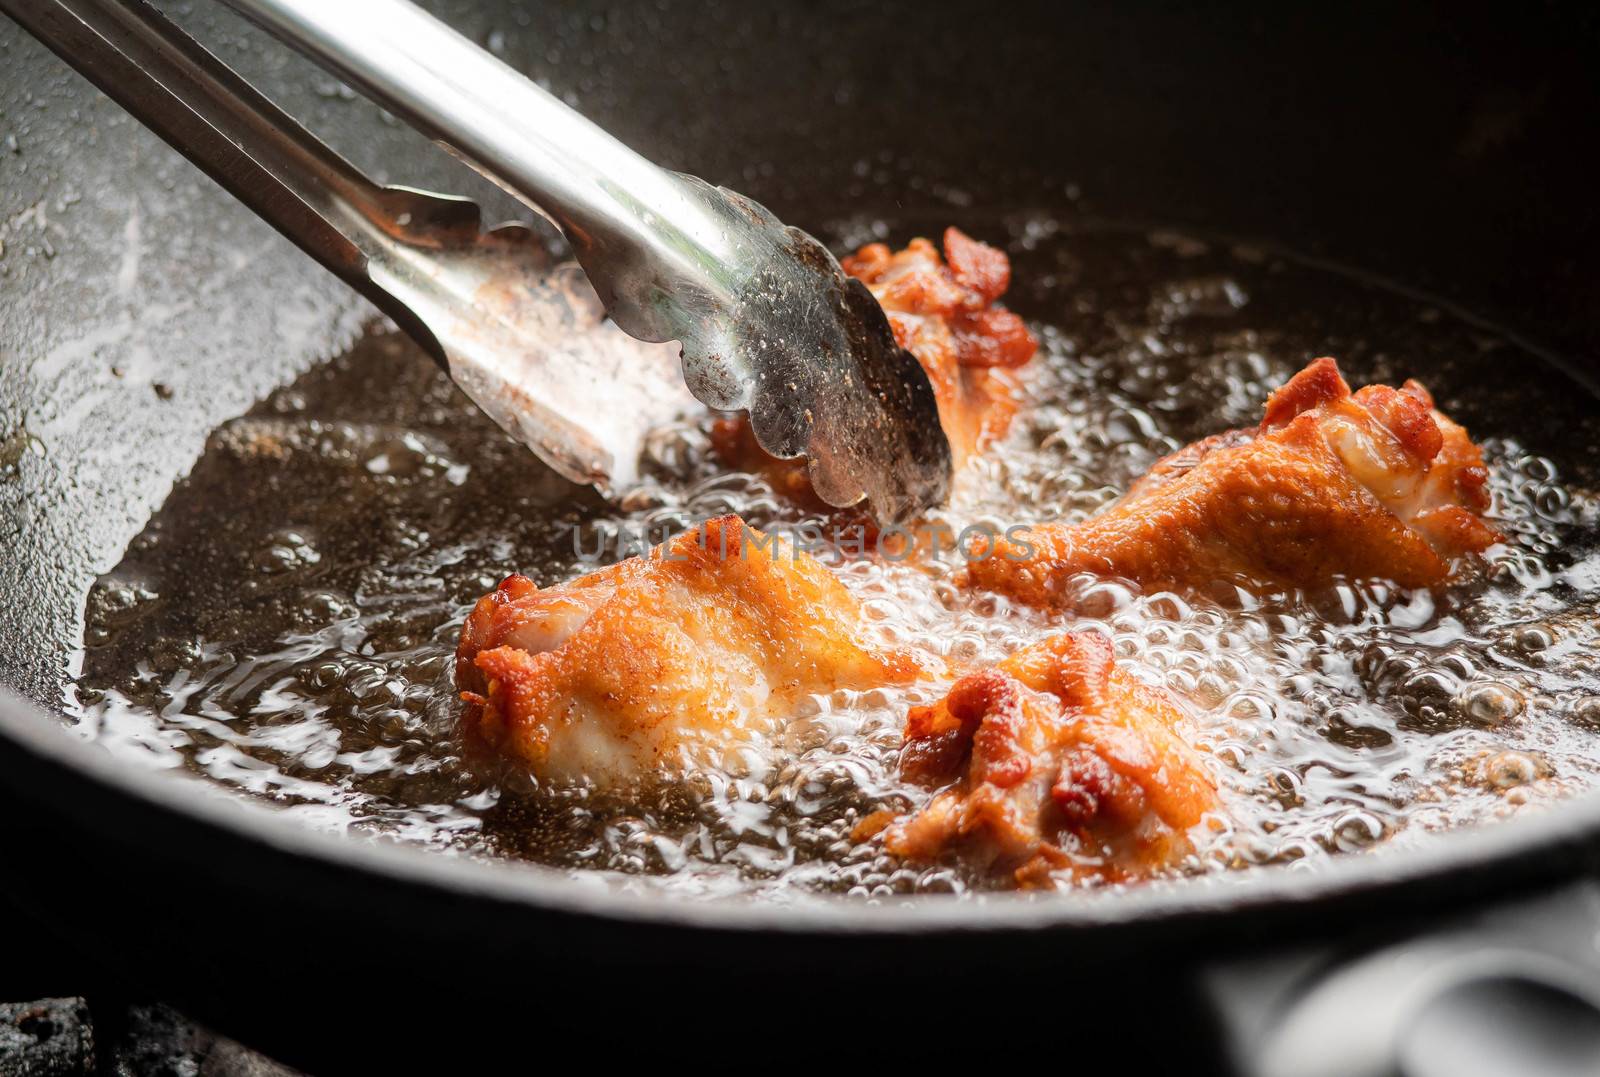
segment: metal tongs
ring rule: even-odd
[[[406,0],[225,0],[230,6],[318,61],[549,218],[568,239],[583,270],[552,265],[531,230],[519,225],[485,230],[475,202],[371,181],[142,0],[0,0],[4,11],[323,265],[361,292],[434,355],[482,409],[570,480],[607,487],[627,483],[651,420],[689,392],[712,409],[747,411],[762,448],[783,459],[806,455],[817,494],[840,507],[866,498],[879,519],[899,521],[946,498],[952,463],[928,378],[914,358],[896,345],[885,315],[863,285],[845,275],[825,247],[745,197],[646,161],[517,72]]]

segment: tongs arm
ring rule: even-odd
[[[608,311],[634,336],[655,342],[680,338],[682,317],[661,310],[687,290],[719,289],[721,304],[731,304],[740,283],[739,238],[683,178],[652,163],[515,70],[408,0],[223,0],[227,4],[323,64],[420,131],[432,137],[535,210],[549,217],[567,236]]]
[[[899,346],[883,310],[862,283],[847,277],[824,246],[746,198],[651,163],[483,49],[406,0],[224,0],[453,150],[560,227],[614,323],[638,340],[681,342],[684,378],[696,398],[715,409],[748,411],[757,442],[778,457],[808,456],[812,488],[828,503],[845,506],[867,496],[880,519],[900,520],[946,499],[953,467],[931,383],[916,359]]]
[[[654,166],[509,67],[406,0],[226,0],[460,155],[561,227],[610,319],[637,340],[682,344],[682,378],[698,400],[720,410],[747,410],[758,443],[779,458],[808,457],[812,487],[825,502],[845,506],[867,496],[879,518],[896,521],[945,500],[952,462],[930,381],[916,359],[900,347],[877,300],[818,243],[739,194]],[[478,239],[481,225],[475,203],[374,184],[142,0],[0,0],[5,11],[304,250],[368,297],[439,358],[479,405],[572,479],[596,482],[627,463],[618,457],[627,440],[599,439],[564,414],[577,382],[527,350],[531,332],[544,353],[551,338],[527,312],[495,315],[491,298],[535,294],[527,261],[433,257]],[[625,392],[612,363],[604,368],[613,393]]]

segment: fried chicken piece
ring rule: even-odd
[[[1122,498],[1096,517],[1075,525],[1040,525],[1015,538],[978,544],[968,570],[971,582],[1036,607],[1069,605],[1065,582],[1077,573],[1124,578],[1148,588],[1188,588],[1226,577],[1266,586],[1318,586],[1337,576],[1390,580],[1409,587],[1432,586],[1449,578],[1455,558],[1484,550],[1501,538],[1481,517],[1490,504],[1483,458],[1465,430],[1435,409],[1429,393],[1414,380],[1399,389],[1376,384],[1352,393],[1331,357],[1316,360],[1271,395],[1259,428],[1235,430],[1199,441],[1163,459]]]
[[[901,761],[902,774],[922,784],[950,783],[922,810],[889,826],[884,843],[891,854],[926,861],[953,850],[994,871],[1009,872],[1021,886],[1049,886],[1057,875],[1118,881],[1147,876],[1169,866],[1193,849],[1188,833],[1216,803],[1216,790],[1196,752],[1175,732],[1184,714],[1167,692],[1144,685],[1116,663],[1109,640],[1095,632],[1073,632],[1051,637],[1016,654],[994,668],[962,677],[942,701],[909,712]]]
[[[916,356],[931,380],[943,429],[950,443],[956,469],[1005,432],[1016,410],[1015,385],[1008,372],[1029,362],[1038,344],[1020,317],[995,303],[1010,285],[1010,263],[1004,252],[972,239],[952,226],[944,231],[944,259],[930,241],[918,237],[898,253],[881,243],[869,244],[841,262],[845,271],[865,283],[885,310],[898,343]],[[719,419],[712,429],[714,446],[724,461],[764,473],[780,492],[802,501],[813,498],[804,460],[780,461],[761,451],[745,418]]]
[[[522,764],[542,780],[622,788],[720,761],[728,751],[754,743],[801,695],[910,682],[922,671],[909,655],[877,649],[865,640],[857,602],[821,563],[782,540],[768,538],[730,514],[635,557],[561,585],[540,589],[528,578],[515,574],[478,602],[463,627],[457,653],[456,682],[469,706],[464,727],[477,742]]]
[[[995,304],[1010,286],[1011,268],[1005,252],[976,241],[952,226],[943,233],[944,260],[929,240],[916,238],[904,249],[893,253],[882,243],[869,244],[841,263],[846,272],[865,282],[886,312],[898,343],[917,358],[933,384],[942,426],[950,442],[956,467],[1005,432],[1016,409],[1013,381],[1003,372],[1025,365],[1036,352],[1037,342],[1020,317]]]

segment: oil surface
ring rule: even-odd
[[[1599,595],[1594,400],[1553,367],[1485,328],[1396,292],[1263,251],[1021,215],[957,223],[1013,254],[1011,305],[1032,321],[1043,347],[1024,379],[1025,403],[1008,437],[962,475],[948,523],[1078,520],[1109,503],[1160,456],[1197,437],[1258,421],[1267,393],[1315,355],[1335,354],[1352,385],[1417,377],[1484,446],[1492,470],[1493,522],[1510,538],[1438,593],[1343,583],[1312,594],[1145,594],[1111,581],[1094,586],[1075,614],[1054,619],[954,587],[944,567],[842,559],[835,565],[885,637],[969,667],[986,664],[1063,625],[1106,631],[1131,669],[1188,700],[1194,736],[1223,791],[1224,809],[1179,874],[1316,859],[1500,816],[1594,785],[1600,774],[1600,666],[1594,608]],[[927,798],[893,773],[905,706],[940,695],[943,685],[812,698],[785,726],[768,756],[631,804],[476,776],[459,757],[451,657],[461,620],[474,601],[513,569],[549,585],[584,571],[578,555],[617,535],[677,529],[732,510],[757,527],[806,520],[754,477],[716,466],[700,420],[657,432],[647,455],[644,484],[613,503],[567,484],[497,432],[405,338],[379,330],[214,433],[197,467],[89,596],[77,707],[82,733],[154,766],[185,767],[328,828],[377,832],[470,855],[517,857],[710,894],[970,892],[990,884],[951,865],[907,865],[847,836],[861,814]],[[936,233],[945,222],[848,220],[831,229],[836,247]]]

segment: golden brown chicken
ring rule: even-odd
[[[1007,371],[1026,364],[1036,352],[1037,342],[1020,317],[996,304],[1010,284],[1010,263],[1004,252],[972,239],[953,227],[944,231],[944,259],[929,240],[918,238],[896,253],[882,243],[869,244],[841,262],[845,271],[863,281],[883,306],[899,344],[915,356],[929,376],[956,468],[1005,432],[1016,409],[1016,386]],[[738,466],[761,471],[781,493],[803,501],[812,496],[804,461],[779,461],[762,452],[744,418],[721,419],[713,426],[713,440],[720,457]]]
[[[994,668],[963,677],[938,704],[913,709],[908,716],[901,766],[908,779],[931,785],[949,783],[920,811],[889,826],[884,843],[891,854],[927,861],[954,851],[984,867],[1011,874],[1020,886],[1047,886],[1058,878],[1116,881],[1147,876],[1169,866],[1192,849],[1189,832],[1216,803],[1216,791],[1197,754],[1176,732],[1184,714],[1170,694],[1144,685],[1116,663],[1109,640],[1091,631],[1057,635],[1015,654]]]
[[[1118,502],[1080,525],[1039,525],[1009,539],[977,544],[969,570],[971,582],[1039,607],[1068,605],[1067,581],[1079,572],[1128,579],[1146,587],[1194,587],[1222,577],[1263,585],[1318,586],[1337,576],[1392,580],[1404,586],[1430,586],[1449,578],[1455,558],[1485,549],[1500,537],[1480,516],[1489,508],[1486,468],[1467,432],[1436,409],[1426,389],[1412,380],[1399,389],[1376,384],[1352,393],[1331,358],[1315,360],[1271,396],[1261,426],[1208,437],[1163,459]]]
[[[478,602],[463,627],[457,654],[456,681],[470,707],[465,722],[469,735],[545,780],[616,788],[672,776],[753,743],[800,695],[911,682],[922,670],[905,654],[879,650],[865,639],[856,602],[826,568],[810,556],[727,515],[638,556],[562,585],[542,589],[517,574]]]

